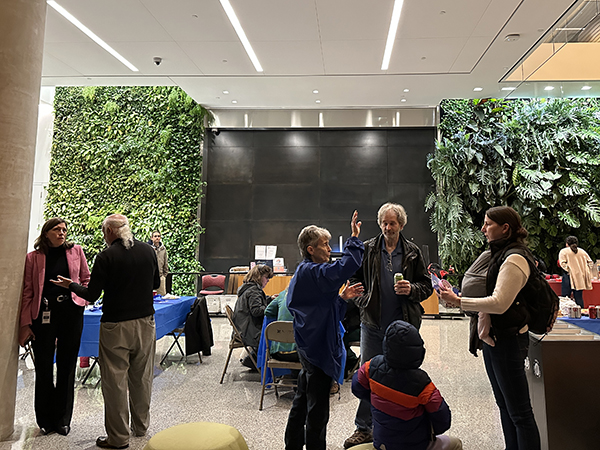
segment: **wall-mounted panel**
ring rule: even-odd
[[[313,184],[317,183],[319,178],[320,154],[318,147],[292,146],[288,147],[268,146],[261,146],[255,150],[254,167],[253,173],[255,182],[259,183],[280,184]]]
[[[205,169],[209,166],[211,167],[207,172],[206,181],[210,183],[243,183],[252,184],[253,152],[244,147],[216,147],[208,150],[208,156],[203,165]]]
[[[206,234],[201,236],[201,263],[209,271],[227,271],[231,265],[248,265],[254,258],[254,245],[278,245],[278,256],[284,257],[288,270],[294,270],[300,258],[296,243],[297,235],[304,226],[314,224],[328,228],[332,235],[331,245],[335,252],[339,246],[339,236],[349,237],[351,213],[357,208],[363,223],[361,238],[365,240],[380,234],[376,219],[376,212],[383,203],[390,201],[404,204],[410,219],[403,234],[420,246],[428,245],[431,259],[437,261],[437,240],[429,225],[429,214],[424,211],[425,198],[433,188],[433,181],[426,165],[427,154],[434,151],[435,128],[350,129],[316,129],[222,130],[212,139],[210,131],[206,141],[203,179],[207,181],[206,196],[201,212],[201,223],[206,229]]]

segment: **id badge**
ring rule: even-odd
[[[50,324],[50,317],[51,311],[47,310],[49,311],[43,311],[42,314],[42,324]]]

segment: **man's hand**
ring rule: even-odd
[[[349,286],[349,281],[347,281],[340,295],[340,297],[346,301],[350,299],[358,296],[363,294],[364,288],[360,282]]]
[[[73,282],[71,279],[59,275],[57,276],[58,280],[49,280],[53,283],[58,286],[60,286],[66,289],[69,289],[69,285]]]
[[[411,291],[411,285],[409,281],[405,280],[399,280],[394,286],[394,290],[397,295],[410,295]]]
[[[358,221],[358,214],[357,210],[355,210],[352,217],[351,224],[352,236],[354,237],[358,237],[360,233],[362,222]]]

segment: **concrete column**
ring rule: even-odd
[[[39,96],[40,90],[46,10],[46,0],[10,0],[2,3],[0,7],[0,193],[1,197],[0,224],[0,441],[8,438],[13,434],[16,391],[18,354],[17,335],[24,262],[26,252],[34,163]]]

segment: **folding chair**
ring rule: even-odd
[[[233,350],[237,348],[245,348],[249,355],[251,359],[253,364],[258,371],[256,360],[252,354],[252,350],[243,342],[242,336],[240,332],[235,325],[233,321],[233,312],[230,306],[226,304],[225,308],[226,316],[233,330],[231,338],[229,344],[229,351],[221,378],[220,383],[222,385],[224,378]]]
[[[19,356],[21,360],[25,360],[29,355],[31,358],[33,363],[35,363],[35,358],[32,349],[31,341],[30,341],[25,344],[24,349],[24,353],[20,354]]]
[[[184,334],[184,328],[182,327],[174,330],[166,334],[166,336],[171,336],[175,339],[161,360],[160,364],[162,365],[175,345],[176,345],[180,352],[183,357],[185,357],[187,362],[187,356],[184,351],[179,342],[179,338]],[[202,358],[200,352],[198,352],[199,362],[202,363]]]
[[[262,368],[262,389],[259,407],[262,411],[265,389],[267,385],[274,387],[276,396],[279,399],[278,386],[296,386],[297,382],[294,380],[287,382],[281,377],[278,379],[274,377],[273,369],[294,369],[299,370],[303,368],[300,362],[293,362],[281,361],[273,358],[270,353],[270,345],[272,341],[286,343],[295,343],[294,339],[293,322],[289,321],[275,321],[268,324],[265,330],[266,350],[266,355],[264,364]],[[268,367],[271,372],[272,382],[266,382],[266,371]]]

